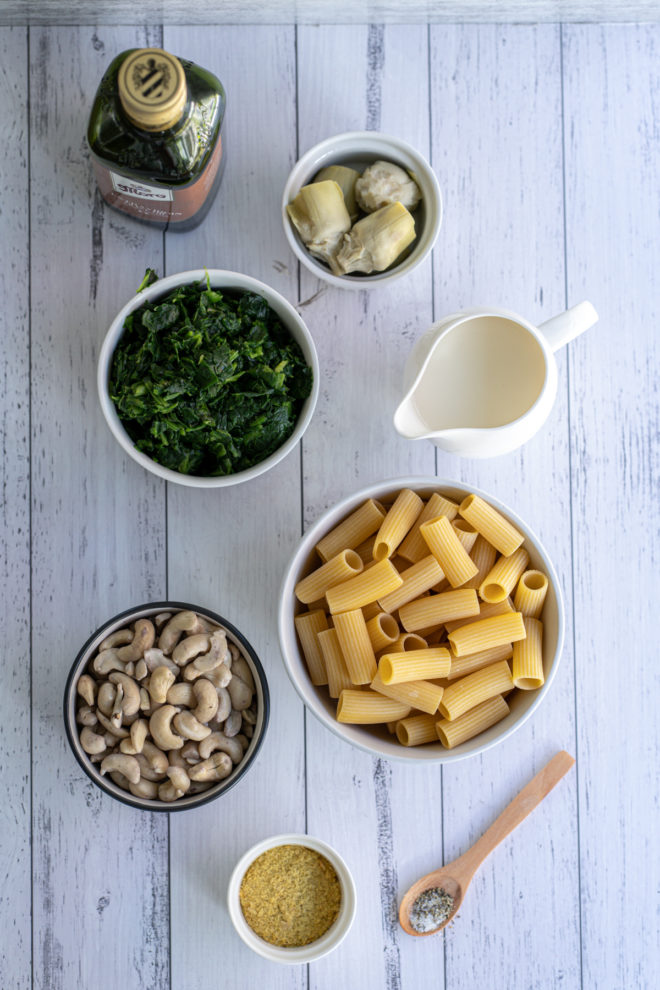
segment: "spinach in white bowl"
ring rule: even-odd
[[[182,483],[233,483],[258,474],[288,452],[310,420],[318,389],[317,358],[309,332],[295,310],[274,290],[246,276],[225,272],[191,272],[158,281],[150,269],[135,299],[118,315],[105,341],[99,368],[99,385],[104,412],[112,431],[129,453],[155,473]]]

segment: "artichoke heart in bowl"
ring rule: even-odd
[[[437,179],[429,164],[414,148],[397,138],[367,131],[347,133],[325,140],[308,151],[295,165],[286,183],[282,199],[282,219],[286,237],[296,256],[313,274],[327,282],[341,288],[371,288],[400,277],[419,265],[430,253],[437,237],[442,219],[442,198]]]

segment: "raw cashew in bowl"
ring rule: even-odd
[[[136,797],[149,802],[172,804],[186,795],[200,794],[231,775],[246,757],[257,716],[256,688],[252,670],[244,654],[221,626],[189,609],[130,621],[104,637],[75,684],[76,710],[75,721],[82,749],[99,774]]]

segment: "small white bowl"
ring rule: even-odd
[[[228,908],[231,920],[239,936],[253,951],[272,961],[290,965],[308,963],[328,954],[342,942],[352,925],[356,908],[356,891],[352,876],[344,861],[334,849],[320,839],[302,834],[282,834],[264,840],[256,844],[243,855],[232,872],[228,888]],[[283,845],[301,845],[316,851],[327,859],[335,870],[341,887],[342,897],[339,913],[335,921],[323,936],[308,945],[297,947],[287,947],[275,946],[258,936],[246,922],[240,903],[240,887],[247,869],[265,851]]]
[[[442,220],[442,196],[437,178],[427,160],[409,144],[395,137],[371,131],[345,132],[329,138],[313,147],[302,156],[291,171],[284,189],[281,208],[284,231],[291,248],[301,262],[316,276],[337,287],[347,289],[369,289],[388,284],[413,270],[430,254],[438,235]],[[321,261],[310,255],[290,220],[286,208],[303,186],[311,182],[319,170],[330,165],[345,165],[361,171],[377,160],[391,161],[412,173],[422,192],[422,200],[414,214],[417,235],[410,252],[400,262],[384,272],[369,274],[352,274],[337,276]]]
[[[536,535],[512,510],[491,495],[477,488],[434,477],[403,477],[373,484],[345,498],[325,513],[305,534],[287,567],[280,591],[278,622],[280,646],[288,674],[303,703],[335,735],[372,755],[414,763],[450,763],[484,752],[511,735],[531,716],[547,695],[558,668],[564,637],[564,609],[559,581],[547,552]],[[440,742],[408,747],[401,745],[382,727],[339,723],[335,718],[336,702],[330,698],[327,689],[313,686],[297,640],[294,617],[301,608],[293,592],[297,582],[321,563],[314,547],[320,539],[368,498],[383,499],[396,494],[403,488],[409,488],[426,498],[433,491],[438,491],[459,502],[470,493],[478,494],[506,517],[525,536],[525,545],[530,557],[530,567],[541,569],[548,577],[549,586],[543,613],[543,648],[545,683],[540,689],[533,691],[517,691],[509,700],[510,712],[503,720],[475,737],[448,751]]]
[[[304,433],[312,417],[318,396],[320,381],[317,352],[311,335],[306,325],[292,305],[279,293],[266,284],[246,275],[225,270],[199,269],[176,274],[160,279],[137,294],[122,308],[113,321],[103,342],[98,362],[97,385],[101,408],[110,430],[123,449],[142,467],[167,481],[198,488],[216,488],[230,486],[255,478],[271,468],[285,457],[296,445]],[[163,466],[138,450],[123,425],[109,394],[109,377],[113,353],[122,333],[127,316],[146,302],[155,300],[166,295],[179,286],[206,280],[207,274],[212,288],[231,291],[255,293],[263,297],[289,331],[292,337],[299,345],[313,376],[312,389],[302,408],[293,432],[285,442],[267,458],[250,468],[230,475],[218,476],[204,476],[186,475]]]

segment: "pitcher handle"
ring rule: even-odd
[[[598,313],[590,302],[585,300],[540,325],[539,329],[547,341],[553,352],[558,350],[595,324],[599,320]]]

